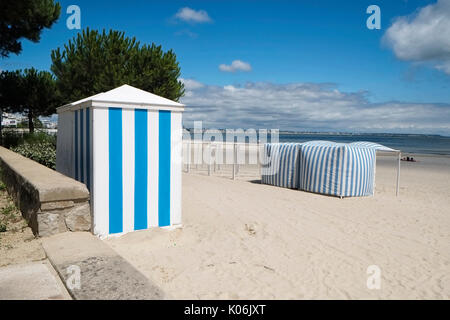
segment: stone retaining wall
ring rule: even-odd
[[[38,163],[0,146],[0,159],[1,179],[5,184],[9,193],[32,229],[34,234],[38,236],[47,236],[67,231],[91,231],[91,214],[89,201],[90,195],[85,185],[73,179],[63,175]]]

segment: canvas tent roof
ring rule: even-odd
[[[399,152],[399,150],[393,149],[382,145],[377,143],[371,142],[362,141],[347,143],[339,143],[330,141],[322,140],[313,140],[315,141],[310,141],[303,143],[303,145],[326,146],[350,146],[354,147],[367,148],[376,149],[377,151],[392,152]]]
[[[317,174],[317,166],[321,171],[324,167],[322,161],[319,166],[319,159],[335,159],[339,159],[339,152],[341,147],[350,147],[352,156],[371,168],[368,172],[374,171],[376,167],[375,157],[377,151],[395,153],[398,157],[396,195],[399,195],[400,177],[400,162],[401,152],[374,142],[361,141],[348,143],[342,143],[323,140],[315,140],[301,143],[266,143],[264,146],[265,163],[269,163],[266,158],[271,156],[272,147],[276,154],[273,158],[278,161],[274,169],[279,169],[277,176],[273,176],[274,174],[273,167],[268,171],[261,170],[262,175],[261,180],[264,183],[287,187],[292,187],[290,181],[294,181],[289,175],[296,174],[292,168],[295,168],[296,158],[292,156],[286,156],[286,150],[290,150],[294,146],[299,146],[300,153],[307,152],[309,156],[300,156],[300,168],[298,170],[300,177],[302,172],[307,178],[303,180],[299,179],[301,189],[308,191],[323,193],[342,196],[347,196],[366,195],[363,193],[373,192],[372,187],[366,183],[371,179],[375,182],[374,177],[369,177],[359,181],[358,188],[346,188],[343,194],[343,180],[350,186],[350,182],[341,178],[340,184],[335,182],[331,189],[326,183],[320,185],[320,181],[332,181],[331,177],[337,175],[330,175],[326,178],[310,178]],[[332,171],[332,167],[324,171],[318,173],[323,176]],[[340,166],[337,160],[334,170]],[[302,162],[311,161],[302,167]],[[312,189],[310,189],[310,184],[313,180]],[[332,160],[331,162],[327,161],[325,163],[336,163]],[[342,176],[349,171],[343,171]],[[280,160],[281,156],[285,158]],[[319,181],[318,185],[314,184]],[[318,192],[317,188],[322,191]],[[328,149],[327,153],[324,149]]]
[[[76,101],[57,108],[58,113],[70,110],[74,110],[90,106],[99,107],[116,107],[150,109],[156,108],[157,109],[162,109],[184,111],[184,105],[182,104],[154,94],[125,84],[117,88]]]

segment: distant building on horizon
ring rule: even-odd
[[[12,113],[4,112],[2,115],[1,126],[4,127],[15,127],[17,128],[19,124],[24,122],[28,122],[28,118],[25,116],[19,113]],[[57,127],[57,120],[56,120],[52,117],[39,117],[39,119],[43,125],[44,128],[49,129],[56,129]]]
[[[17,115],[10,113],[3,113],[2,117],[1,122],[2,127],[17,127],[17,126],[21,121],[21,120]]]

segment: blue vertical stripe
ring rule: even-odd
[[[308,175],[308,180],[306,180],[307,186],[310,190],[308,191],[313,191],[316,183],[317,167],[318,158],[321,152],[322,147],[321,146],[317,146],[313,148],[313,149],[310,160],[312,162],[308,165],[309,177]]]
[[[367,163],[367,154],[366,149],[361,149],[362,157],[363,171],[361,177],[362,175],[362,186],[361,195],[365,195],[366,190],[367,178]]]
[[[357,157],[356,153],[355,148],[351,148],[352,154],[352,167],[351,182],[350,195],[352,196],[356,195],[356,189],[357,181],[356,176],[358,175],[357,168]]]
[[[346,185],[346,179],[345,181],[346,174],[345,167],[346,155],[347,157],[346,146],[342,147],[342,163],[340,171],[341,171],[340,184],[339,196],[343,196]]]
[[[80,109],[80,181],[84,183],[85,182],[84,177],[84,127],[84,110],[82,109]]]
[[[358,169],[357,174],[357,185],[356,183],[357,188],[356,195],[360,195],[361,194],[362,186],[362,182],[363,176],[362,178],[363,172],[363,164],[361,150],[358,148],[356,148],[357,158]]]
[[[306,168],[308,164],[308,147],[306,147],[301,149],[301,165],[300,172],[301,188],[304,189],[307,187],[306,184],[304,177],[306,176]]]
[[[90,170],[91,158],[90,145],[91,147],[90,138],[90,108],[87,108],[86,111],[86,177],[87,187],[89,191],[91,188],[91,175]]]
[[[325,193],[326,191],[326,187],[327,183],[326,181],[328,170],[329,155],[332,150],[332,147],[327,147],[326,155],[322,161],[323,165],[322,170],[323,170],[321,175],[319,185],[321,188],[322,189],[318,192]],[[323,181],[322,183],[322,179],[323,177]]]
[[[350,152],[351,152],[350,148],[346,147],[345,146],[346,151],[347,161],[346,178],[346,184],[345,191],[344,195],[347,196],[349,195],[349,187],[351,184],[350,175],[351,177],[350,170],[350,162],[352,158]]]
[[[170,111],[160,110],[159,113],[159,178],[158,207],[159,205],[158,214],[159,226],[170,226],[170,179],[171,157],[171,115]]]
[[[316,155],[314,156],[313,163],[310,170],[312,171],[312,178],[310,186],[309,185],[310,191],[315,191],[318,181],[318,168],[319,158],[323,152],[322,148],[324,147],[320,146],[316,148]]]
[[[331,189],[332,191],[333,189],[332,179],[335,172],[334,171],[334,163],[336,152],[336,148],[332,148],[331,151],[331,158],[329,167],[329,171],[328,176],[329,174],[328,186],[325,187],[324,193],[330,193]]]
[[[147,229],[147,177],[148,173],[147,169],[148,165],[148,160],[147,125],[147,110],[143,109],[136,109],[135,112],[135,185],[134,192],[135,192],[134,199],[134,230]]]
[[[75,180],[77,180],[79,179],[78,168],[78,110],[75,110],[75,131],[74,135],[75,141],[74,145],[75,151]]]
[[[286,153],[287,145],[285,144],[281,145],[279,156],[280,154],[279,161],[279,165],[277,179],[277,185],[282,186],[284,186],[285,185],[283,179],[284,170],[286,158],[287,151]]]
[[[337,151],[337,155],[335,171],[335,177],[334,194],[337,195],[338,195],[338,186],[342,185],[340,183],[339,177],[340,179],[340,175],[339,175],[342,168],[341,169],[340,162],[340,156],[342,147],[338,147]]]
[[[328,147],[324,146],[322,151],[321,154],[320,158],[318,158],[318,163],[316,164],[318,167],[318,181],[316,189],[312,190],[315,192],[316,192],[320,193],[321,189],[323,165],[324,161],[325,155],[328,149]]]
[[[122,160],[122,108],[109,108],[109,233],[118,233],[123,232],[123,189]]]

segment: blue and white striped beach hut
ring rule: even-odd
[[[91,193],[91,208],[93,219],[93,233],[102,236],[124,233],[154,227],[167,227],[181,224],[181,177],[182,117],[184,105],[127,85],[86,98],[58,108],[58,128],[56,170],[86,184]]]

